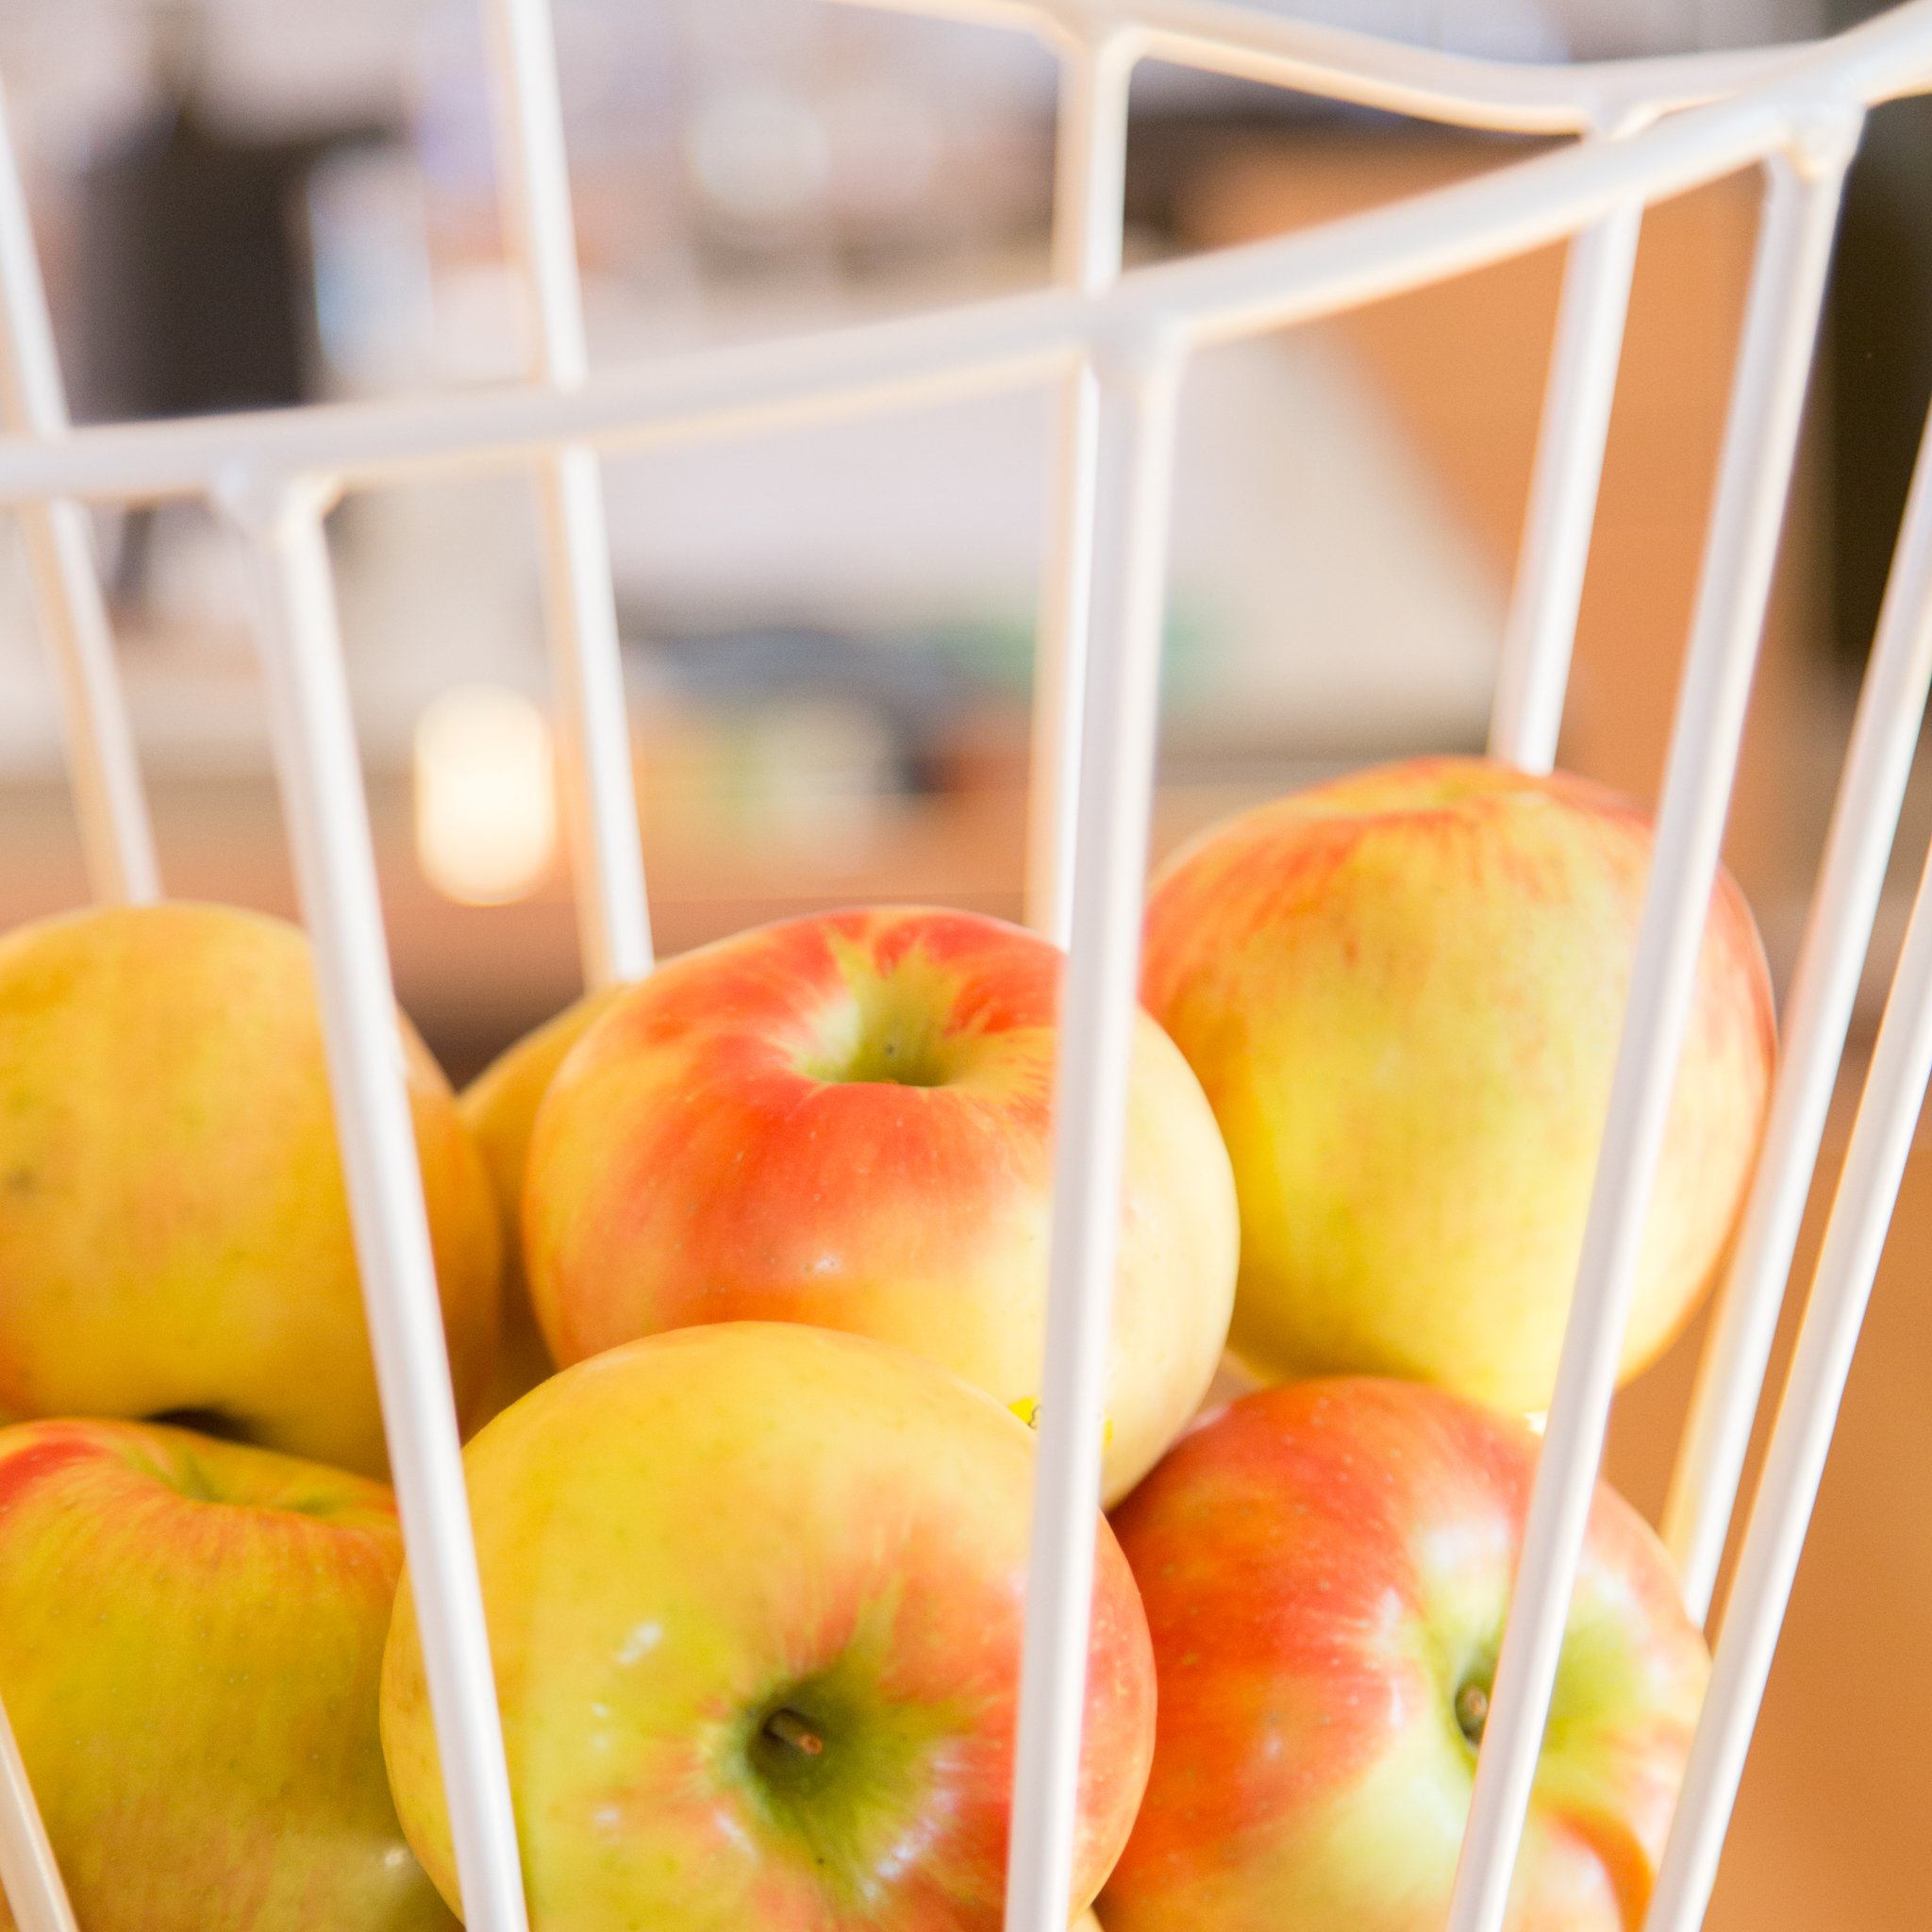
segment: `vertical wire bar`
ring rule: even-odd
[[[21,1932],[77,1932],[75,1918],[6,1710],[0,1705],[0,1894]]]
[[[319,491],[256,494],[244,482],[224,505],[246,532],[259,596],[264,682],[302,908],[312,945],[327,1062],[375,1371],[412,1585],[467,1925],[475,1932],[527,1932],[516,1836],[413,1127],[404,1080],[372,839],[345,679]]]
[[[1104,1392],[1124,1179],[1124,1128],[1155,752],[1168,527],[1179,363],[1163,353],[1130,370],[1101,369],[1100,490],[1095,525],[1095,643],[1086,668],[1086,712],[1093,726],[1080,775],[1073,941],[1061,1002],[1056,1103],[1050,1291],[1018,1720],[1017,1757],[1005,1925],[1008,1932],[1059,1932],[1068,1919],[1102,1449]]]
[[[1932,861],[1927,861],[1852,1137],[1740,1558],[1732,1609],[1725,1618],[1678,1806],[1644,1924],[1646,1932],[1693,1932],[1703,1922],[1868,1303],[1932,1067]]]
[[[574,446],[547,454],[536,466],[549,645],[554,675],[564,797],[585,976],[591,987],[643,977],[652,968],[653,953],[601,472],[593,450]],[[533,332],[532,375],[560,389],[582,383],[588,361],[554,39],[547,0],[487,0],[500,170],[509,251],[529,293]]]
[[[1807,131],[1796,158],[1774,157],[1717,489],[1606,1126],[1569,1318],[1452,1899],[1448,1932],[1501,1932],[1601,1455],[1628,1307],[1689,1012],[1789,484],[1843,178],[1859,125],[1857,117]]]
[[[1782,1055],[1759,1161],[1702,1361],[1662,1522],[1664,1540],[1677,1564],[1689,1612],[1701,1623],[1708,1613],[1790,1267],[1932,680],[1932,418],[1928,418],[1821,867],[1786,1008]]]
[[[1100,410],[1098,384],[1089,358],[1066,380],[1058,401],[1056,495],[1037,627],[1024,915],[1028,924],[1064,948],[1070,941],[1073,912],[1073,857],[1082,736],[1081,707],[1090,623]],[[1062,57],[1058,134],[1055,216],[1055,280],[1061,286],[1098,295],[1118,278],[1122,262],[1124,186],[1133,47],[1120,33],[1104,32],[1073,44]]]
[[[124,903],[151,902],[160,895],[158,866],[134,746],[113,654],[112,638],[95,564],[91,523],[80,505],[53,502],[25,505],[19,512],[32,582],[61,698],[71,777],[90,884],[98,900]],[[53,439],[67,432],[69,418],[43,284],[4,101],[0,96],[0,411],[13,432]]]
[[[1531,773],[1545,774],[1554,766],[1597,502],[1642,217],[1641,205],[1623,208],[1574,238],[1568,258],[1524,542],[1504,641],[1489,743],[1490,756]]]

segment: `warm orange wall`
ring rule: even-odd
[[[1562,749],[1563,762],[1650,800],[1658,785],[1714,476],[1759,200],[1756,176],[1737,176],[1657,208],[1647,220],[1634,288],[1617,404],[1612,418]],[[1514,569],[1562,273],[1561,251],[1548,250],[1322,324],[1360,360],[1504,582]],[[1801,889],[1822,823],[1818,784],[1807,739],[1820,711],[1804,639],[1817,582],[1810,482],[1802,475],[1760,673],[1728,856],[1757,900]],[[1192,239],[1214,244],[1280,231],[1495,166],[1524,151],[1514,145],[1451,136],[1390,143],[1336,138],[1257,148],[1204,174],[1189,208]]]

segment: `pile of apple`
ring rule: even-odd
[[[398,1030],[429,1214],[514,1797],[535,1932],[975,1932],[1000,1924],[1044,1308],[1058,953],[981,916],[892,908],[803,919],[726,940],[560,1015],[456,1099],[406,1023]],[[1602,1125],[1652,838],[1640,812],[1579,781],[1439,759],[1368,772],[1248,813],[1201,838],[1152,889],[1132,1078],[1073,1894],[1112,1932],[1436,1932],[1443,1924],[1534,1471]],[[399,1543],[305,941],[294,928],[225,908],[173,905],[87,913],[15,931],[0,950],[0,1683],[84,1932],[389,1932],[449,1925],[460,1906],[415,1615]],[[1708,1663],[1659,1546],[1628,1506],[1598,1492],[1510,1910],[1518,1932],[1609,1932],[1641,1920]],[[1633,1374],[1669,1343],[1722,1261],[1759,1134],[1775,1043],[1770,991],[1750,912],[1727,878],[1715,894],[1623,1370]],[[1227,1346],[1260,1391],[1200,1414]]]

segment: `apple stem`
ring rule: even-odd
[[[1470,1744],[1479,1745],[1482,1740],[1490,1707],[1488,1688],[1474,1680],[1463,1684],[1457,1693],[1454,1706],[1456,1720]]]
[[[763,1728],[766,1735],[811,1757],[824,1755],[824,1741],[798,1714],[788,1708],[779,1708],[767,1719]]]

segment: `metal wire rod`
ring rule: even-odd
[[[591,987],[638,978],[650,972],[653,958],[602,479],[595,455],[582,446],[544,451],[536,465],[548,639],[555,684],[560,773],[585,978]],[[510,253],[531,302],[531,376],[551,388],[575,388],[589,370],[555,48],[548,0],[487,0],[497,118],[497,144]]]
[[[1740,1558],[1732,1607],[1725,1617],[1684,1785],[1644,1926],[1646,1932],[1693,1932],[1702,1924],[1875,1274],[1932,1068],[1932,863],[1920,886],[1834,1205]]]
[[[1759,1160],[1705,1348],[1662,1522],[1664,1539],[1677,1563],[1688,1607],[1700,1622],[1708,1614],[1790,1267],[1932,680],[1932,418],[1928,418],[1801,947],[1785,1007],[1780,1063]]]
[[[1599,1463],[1626,1318],[1683,1041],[1796,441],[1844,173],[1857,141],[1858,120],[1837,116],[1819,123],[1795,160],[1774,160],[1744,331],[1609,1106],[1574,1290],[1452,1901],[1448,1932],[1500,1932],[1535,1774]]]
[[[1080,706],[1088,644],[1099,439],[1099,393],[1091,361],[1084,358],[1062,380],[1056,457],[1055,509],[1041,587],[1033,694],[1024,913],[1028,924],[1064,948],[1071,938],[1073,855],[1082,733]],[[1068,50],[1062,58],[1058,136],[1055,248],[1058,285],[1086,296],[1099,293],[1116,281],[1121,268],[1123,208],[1131,60],[1119,39],[1104,38]]]
[[[1641,207],[1624,208],[1574,238],[1566,271],[1518,575],[1505,634],[1489,746],[1491,756],[1534,773],[1547,773],[1555,762],[1642,218]]]
[[[1154,761],[1178,367],[1174,348],[1151,347],[1139,361],[1101,366],[1100,491],[1095,541],[1094,649],[1088,655],[1085,713],[1091,725],[1080,774],[1073,941],[1062,996],[1056,1095],[1049,1299],[1020,1696],[1005,1932],[1060,1932],[1066,1922],[1071,1882],[1114,1274],[1123,1199],[1125,1122]]]
[[[78,1932],[70,1903],[5,1707],[0,1705],[0,1890],[20,1932]]]
[[[24,503],[20,514],[34,594],[61,699],[69,768],[90,884],[100,901],[140,904],[160,896],[158,865],[86,513],[71,501]],[[69,427],[67,402],[4,97],[0,95],[0,412],[14,434],[58,439]]]
[[[1633,109],[1657,114],[1723,97],[1766,78],[1810,43],[1567,65],[1503,62],[1453,54],[1215,0],[838,0],[872,10],[951,18],[1031,31],[1059,45],[1075,45],[1101,33],[1131,35],[1136,56],[1445,124],[1533,134],[1580,133],[1622,122]]]
[[[476,392],[77,429],[58,443],[0,438],[0,503],[62,493],[109,503],[205,495],[236,460],[329,475],[348,489],[433,476],[523,467],[555,443],[589,442],[608,449],[734,435],[1008,386],[1064,370],[1086,345],[1088,311],[1080,300],[1055,292],[771,344],[741,345],[598,373],[574,391],[514,384]]]
[[[466,1923],[473,1932],[527,1932],[516,1835],[463,1475],[458,1435],[412,1123],[404,1082],[371,833],[342,662],[320,491],[236,475],[224,491],[222,507],[245,533],[258,595],[261,652],[275,749],[303,912],[313,951],[324,1038],[374,1361],[424,1654]]]

